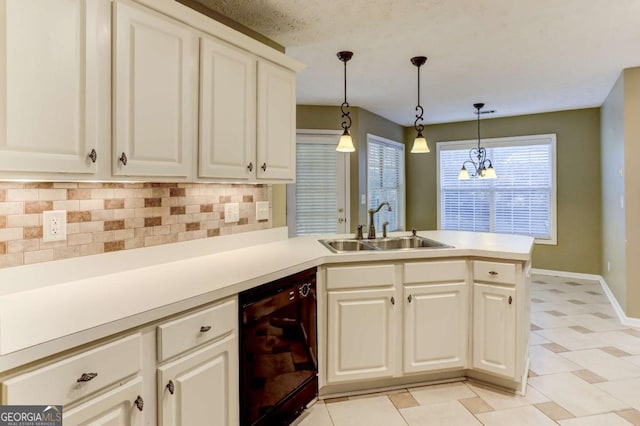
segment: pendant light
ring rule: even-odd
[[[477,124],[478,144],[477,148],[472,148],[469,152],[470,160],[464,161],[458,177],[459,180],[468,180],[472,177],[476,177],[482,179],[495,179],[497,176],[493,167],[491,160],[486,158],[486,149],[480,145],[480,114],[494,113],[495,110],[481,112],[480,110],[484,107],[484,103],[476,103],[472,105],[476,108],[477,120]],[[465,165],[469,165],[471,169],[471,176]]]
[[[414,125],[417,133],[410,153],[429,153],[430,151],[426,139],[423,134],[424,126],[422,123],[418,124],[418,122],[423,120],[423,108],[420,104],[420,67],[426,63],[427,57],[423,56],[418,56],[411,58],[411,63],[418,68],[418,102],[416,108],[416,118]]]
[[[341,106],[342,115],[341,117],[343,120],[341,124],[343,129],[343,133],[335,150],[341,152],[354,152],[355,149],[352,138],[349,132],[349,129],[353,123],[350,117],[350,112],[345,109],[349,107],[347,100],[347,81],[346,76],[347,62],[353,57],[353,52],[347,51],[341,51],[337,53],[337,55],[340,61],[344,62],[344,101]]]

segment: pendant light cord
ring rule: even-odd
[[[344,120],[341,125],[346,132],[351,127],[352,123],[350,116],[350,111],[347,111],[344,109],[349,107],[347,100],[347,60],[344,60],[344,101],[341,107],[342,117]]]

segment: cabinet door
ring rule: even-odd
[[[248,180],[255,177],[257,168],[255,156],[256,148],[256,59],[247,53],[224,43],[210,38],[200,38],[200,96],[199,177],[234,179]]]
[[[227,425],[232,426],[238,424],[238,346],[236,334],[233,334],[217,342],[168,364],[158,369],[159,426],[175,425]]]
[[[109,146],[110,74],[110,4],[109,0],[71,0],[61,1],[39,0],[0,0],[0,172],[65,173],[94,174],[98,167],[89,157],[94,148],[98,158],[110,156],[104,148]]]
[[[473,367],[478,369],[512,378],[515,378],[516,341],[515,334],[516,311],[515,306],[515,289],[511,287],[503,287],[484,284],[474,283],[473,346]]]
[[[191,176],[192,152],[196,123],[195,107],[197,96],[195,85],[195,66],[197,58],[195,36],[189,28],[159,14],[122,3],[114,3],[114,41],[115,45],[114,62],[114,147],[112,169],[114,175],[135,176],[155,176],[185,178]]]
[[[258,166],[257,175],[258,179],[272,180],[284,180],[292,182],[295,180],[295,140],[296,118],[296,103],[295,94],[296,90],[295,73],[265,61],[258,61],[258,85],[257,160]]]
[[[143,385],[141,376],[135,379],[106,393],[99,395],[80,405],[68,411],[63,411],[63,422],[65,426],[87,425],[96,426],[143,426],[144,400],[142,396]]]
[[[395,292],[394,288],[384,289],[328,292],[328,296],[327,381],[333,383],[363,379],[389,377],[394,374],[394,369],[396,309]]]
[[[466,283],[436,284],[404,288],[405,323],[404,328],[404,373],[410,373],[449,368],[466,368],[467,364],[468,328],[468,312],[466,290]]]

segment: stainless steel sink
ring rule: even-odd
[[[365,250],[377,250],[377,248],[372,246],[368,244],[363,240],[352,239],[340,239],[336,240],[320,240],[321,243],[336,253],[351,252]]]
[[[437,248],[451,248],[452,246],[448,245],[426,238],[418,236],[406,236],[402,237],[393,237],[377,239],[362,239],[364,240],[352,239],[320,240],[318,241],[335,253],[341,253],[368,250],[379,250],[383,251],[392,250],[436,249]]]

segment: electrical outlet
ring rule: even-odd
[[[238,222],[239,220],[239,203],[225,203],[225,223],[231,223]]]
[[[53,211],[43,211],[43,242],[58,241],[62,241],[66,240],[67,230],[67,212],[64,210],[57,210]]]
[[[267,201],[259,201],[257,202],[256,203],[256,220],[268,220],[269,218],[269,202]]]

